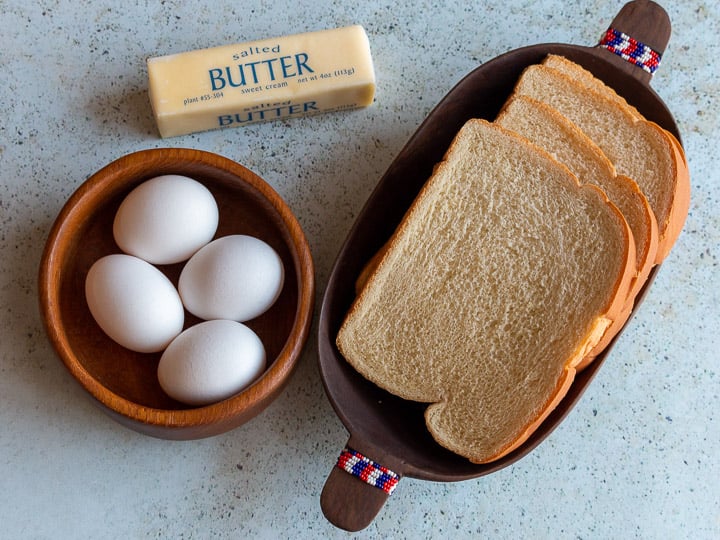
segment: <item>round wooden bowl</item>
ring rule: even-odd
[[[294,215],[276,192],[258,176],[239,164],[215,154],[191,149],[151,149],[127,155],[102,168],[78,188],[63,207],[50,232],[42,257],[39,275],[39,301],[44,324],[51,343],[67,369],[100,407],[116,421],[141,433],[165,439],[195,439],[220,434],[243,424],[261,412],[281,391],[290,378],[309,333],[314,308],[314,268],[308,243]],[[281,296],[267,312],[246,324],[258,334],[266,349],[268,366],[264,374],[248,388],[223,401],[203,407],[189,407],[170,398],[161,390],[156,372],[161,353],[135,353],[115,343],[98,327],[87,306],[84,290],[85,279],[90,266],[102,256],[121,252],[113,239],[112,224],[118,207],[126,195],[141,182],[162,174],[186,175],[202,183],[213,193],[219,208],[220,219],[216,237],[232,234],[247,234],[262,239],[274,248],[283,261],[286,277]],[[157,267],[176,285],[184,263]],[[186,312],[185,327],[198,323],[198,319]]]

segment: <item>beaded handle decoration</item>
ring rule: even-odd
[[[356,451],[348,448],[345,448],[340,455],[337,462],[337,466],[352,475],[359,478],[365,482],[384,491],[390,496],[399,482],[399,475],[375,462]]]
[[[661,59],[661,55],[650,47],[638,41],[626,34],[610,27],[602,38],[598,46],[606,49],[618,55],[627,61],[641,68],[652,75],[658,69]]]

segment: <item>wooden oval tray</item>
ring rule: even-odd
[[[441,160],[452,139],[463,124],[470,118],[493,120],[510,94],[523,69],[532,64],[540,63],[548,53],[562,55],[586,68],[614,89],[645,116],[680,138],[673,116],[650,86],[651,74],[603,48],[561,44],[539,44],[511,51],[483,64],[465,77],[440,102],[410,139],[379,182],[353,226],[337,258],[323,299],[319,325],[319,366],[326,393],[336,412],[350,433],[348,446],[401,476],[438,481],[458,481],[477,477],[497,471],[526,455],[553,431],[574,406],[603,363],[610,346],[587,368],[577,375],[569,393],[533,435],[515,451],[492,463],[477,465],[443,448],[434,441],[426,429],[423,413],[427,405],[405,401],[382,390],[363,378],[342,358],[335,345],[337,332],[355,296],[354,284],[363,267],[390,237],[437,162]],[[372,521],[389,496],[386,492],[356,478],[338,467],[333,467],[321,496],[322,509],[328,519],[337,526],[349,530],[361,530]],[[646,0],[639,0],[625,4],[610,26],[629,35],[660,53],[664,51],[670,36],[670,20],[661,6]],[[656,266],[637,300],[644,296],[657,271]]]

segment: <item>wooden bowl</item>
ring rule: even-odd
[[[344,359],[335,345],[335,338],[355,295],[355,282],[366,264],[388,240],[462,125],[470,118],[493,120],[511,93],[521,73],[527,66],[541,62],[549,54],[563,55],[588,69],[623,96],[644,115],[680,138],[679,131],[671,113],[650,86],[650,74],[605,49],[567,44],[540,44],[513,50],[485,63],[467,75],[443,98],[410,139],[380,180],[352,227],[330,274],[320,313],[318,341],[320,373],[330,402],[350,434],[347,447],[397,474],[398,479],[406,476],[433,481],[461,481],[495,472],[525,456],[548,436],[573,408],[603,363],[611,347],[606,348],[587,368],[577,375],[567,395],[527,441],[511,453],[493,462],[479,465],[449,451],[437,444],[427,430],[423,414],[428,405],[401,399],[379,388],[359,375]],[[322,510],[329,521],[341,528],[352,531],[360,530],[370,524],[388,498],[388,493],[347,473],[341,467],[332,467],[321,496]],[[625,5],[610,25],[663,52],[670,36],[670,21],[665,11],[652,1],[636,0]],[[657,272],[657,266],[636,301],[636,306],[645,295]]]
[[[192,149],[152,149],[127,155],[102,168],[78,188],[63,207],[50,232],[41,261],[39,276],[39,301],[44,324],[51,343],[69,372],[105,412],[122,424],[144,434],[167,439],[194,439],[220,434],[243,424],[261,412],[281,391],[289,379],[308,336],[314,305],[314,268],[309,246],[295,217],[277,193],[259,177],[241,165],[218,155]],[[93,318],[86,303],[84,285],[88,269],[100,257],[120,251],[113,239],[112,224],[117,209],[126,195],[141,182],[164,173],[186,175],[202,183],[212,192],[218,204],[220,218],[216,237],[232,234],[248,234],[262,239],[275,249],[283,261],[286,277],[281,296],[267,312],[246,324],[256,332],[265,345],[268,361],[267,370],[255,383],[232,397],[208,406],[193,408],[173,400],[164,393],[159,384],[156,371],[161,354],[135,353],[115,343],[102,331]],[[176,285],[183,263],[158,267]],[[200,321],[186,312],[185,328]]]

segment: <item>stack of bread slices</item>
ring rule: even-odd
[[[526,68],[496,121],[470,120],[463,126],[384,248],[368,265],[359,279],[358,292],[335,341],[344,358],[364,377],[399,397],[429,404],[425,414],[427,427],[438,443],[476,463],[487,463],[506,455],[527,440],[568,391],[576,373],[588,365],[622,328],[652,267],[664,259],[680,232],[689,208],[689,175],[682,147],[670,133],[642,117],[639,112],[588,71],[560,56],[548,56],[543,63]]]

